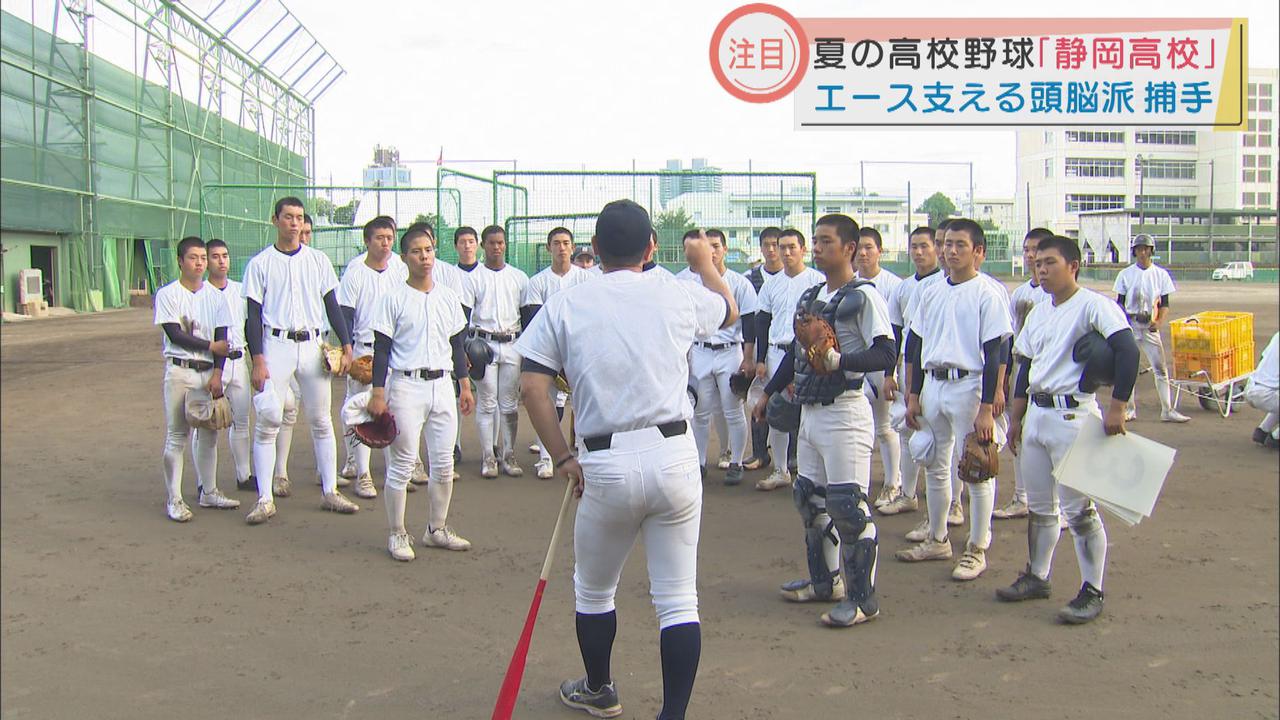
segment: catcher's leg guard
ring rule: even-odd
[[[1027,536],[1028,542],[1028,561],[1031,573],[1044,581],[1049,579],[1053,554],[1060,535],[1059,521],[1057,516],[1029,512]]]
[[[878,550],[877,532],[872,517],[867,496],[857,484],[830,485],[827,489],[828,510],[840,540],[841,562],[848,598],[828,614],[833,624],[844,625],[854,624],[878,615],[878,601],[875,591],[875,581]],[[857,617],[860,610],[862,617]]]
[[[839,541],[825,506],[825,488],[818,487],[808,478],[799,475],[793,487],[793,499],[804,523],[807,561],[810,576],[808,580],[797,580],[783,586],[783,590],[801,590],[805,584],[811,585],[814,596],[819,599],[831,599],[834,588],[834,581],[839,572],[838,567],[833,568],[828,562],[824,546],[828,543],[838,545]]]
[[[1092,584],[1096,589],[1101,590],[1106,561],[1107,539],[1104,526],[1093,504],[1089,502],[1083,509],[1069,517],[1068,522],[1073,538],[1081,573],[1082,581]]]

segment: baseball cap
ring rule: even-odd
[[[1154,248],[1154,243],[1152,237],[1148,234],[1139,234],[1134,237],[1130,247],[1146,246]]]
[[[649,215],[645,209],[634,201],[623,199],[608,203],[597,216],[596,231],[596,241],[602,252],[614,257],[627,257],[643,252],[651,243],[652,228]]]
[[[590,257],[594,257],[594,253],[590,245],[580,245],[575,248],[572,259],[577,259],[584,256]]]

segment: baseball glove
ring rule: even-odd
[[[965,438],[958,466],[960,477],[963,481],[971,483],[982,482],[996,476],[999,471],[999,465],[998,446],[993,442],[986,442],[980,441],[976,433],[971,432]]]
[[[229,400],[224,396],[214,399],[204,390],[189,390],[185,396],[184,410],[188,424],[192,427],[209,429],[219,431],[230,427],[232,423],[232,411]]]
[[[554,379],[554,383],[556,390],[567,394],[571,394],[571,390],[566,377],[562,374],[557,374]]]
[[[365,355],[355,359],[348,370],[348,375],[356,382],[363,385],[367,385],[371,384],[373,377],[373,355]]]
[[[795,339],[805,351],[808,362],[814,372],[820,375],[830,374],[826,364],[826,357],[829,350],[833,349],[839,352],[839,344],[833,328],[820,316],[806,312],[797,312],[794,322]]]
[[[388,411],[370,421],[352,426],[350,431],[358,441],[374,449],[384,448],[390,445],[398,435],[398,431],[393,414]]]
[[[729,381],[731,390],[735,396],[744,401],[747,397],[752,381],[752,377],[741,371],[730,374]]]
[[[325,372],[332,375],[340,375],[341,363],[343,353],[342,348],[325,343],[321,345],[321,360],[322,366]]]

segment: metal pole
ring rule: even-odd
[[[910,233],[913,229],[912,220],[912,195],[911,182],[908,180],[907,187],[907,224],[908,241],[910,238]],[[907,250],[909,256],[909,243]]]
[[[973,171],[973,163],[969,161],[969,218],[972,219],[975,217],[975,209]]]
[[[1208,238],[1209,260],[1213,263],[1214,241],[1214,188],[1215,170],[1214,159],[1209,160],[1210,168],[1209,208],[1208,224]]]
[[[1026,210],[1026,232],[1029,233],[1032,227],[1031,212],[1031,208],[1030,183],[1027,181],[1025,190]]]
[[[866,198],[865,175],[865,166],[864,161],[859,161],[860,173],[860,186],[859,190],[861,195],[862,204],[861,217],[861,225],[865,225],[866,221]]]
[[[1145,225],[1145,212],[1144,191],[1145,177],[1143,156],[1140,154],[1136,156],[1138,174],[1140,183],[1139,192],[1136,201],[1140,215],[1139,222],[1139,226]]]

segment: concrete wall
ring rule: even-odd
[[[32,267],[31,256],[31,248],[35,246],[55,248],[54,299],[56,305],[62,305],[66,290],[67,266],[67,250],[61,235],[0,230],[0,245],[3,249],[3,311],[8,312],[16,312],[18,297],[20,271]]]

